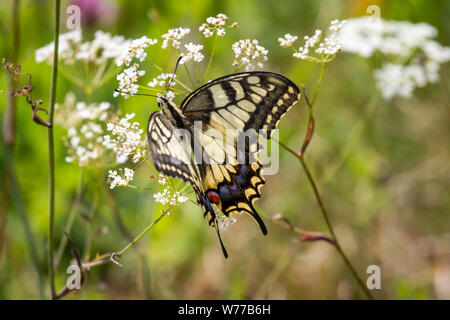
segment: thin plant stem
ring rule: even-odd
[[[103,254],[91,261],[83,263],[83,269],[89,270],[92,267],[112,262],[119,264],[113,259],[122,257],[127,251],[131,248],[147,233],[171,210],[173,206],[170,205],[169,207],[162,211],[160,216],[159,216],[148,226],[135,238],[126,246],[122,250],[118,252],[109,253]]]
[[[16,120],[16,115],[17,97],[12,94],[8,98],[8,103],[4,118],[3,135],[2,140],[9,152],[13,151],[14,147]],[[10,197],[10,179],[8,171],[5,165],[4,171],[2,189],[2,198],[0,210],[0,257],[2,252],[5,241],[6,231],[6,227],[8,212]],[[20,0],[14,0],[12,8],[12,37],[11,62],[13,65],[17,65],[20,46],[20,22],[19,18]],[[16,91],[16,85],[14,79],[10,76],[9,90],[11,93]]]
[[[177,83],[183,87],[187,90],[189,91],[187,92],[192,92],[192,89],[190,88],[185,84],[177,79],[174,79],[176,83]],[[163,69],[157,65],[155,64],[152,65],[161,72],[163,72]]]
[[[361,288],[369,299],[373,299],[373,297],[363,281],[358,274],[350,261],[342,249],[334,231],[334,229],[330,221],[317,186],[315,181],[307,165],[303,156],[301,156],[293,150],[280,141],[279,140],[279,144],[285,149],[296,157],[300,162],[307,176],[307,178],[312,188],[317,202],[328,229],[335,244],[336,249],[341,256],[349,270],[357,281]]]
[[[88,261],[90,257],[90,253],[93,239],[94,236],[92,232],[93,219],[95,214],[96,213],[99,201],[100,184],[97,182],[94,187],[95,188],[93,200],[88,213],[84,215],[87,221],[87,232],[84,256],[84,261]],[[101,180],[96,180],[99,181]]]
[[[310,104],[310,108],[312,111],[312,107],[314,104],[318,95],[318,93],[320,89],[323,78],[325,66],[325,62],[322,62],[321,65],[320,72],[316,87],[313,97]]]
[[[206,83],[206,81],[212,62],[215,55],[217,39],[217,33],[215,33],[214,41],[213,43],[213,47],[207,67],[203,77],[202,84]]]
[[[200,80],[198,68],[196,63],[195,62],[194,60],[194,66],[196,73],[197,83],[197,87],[200,87]]]
[[[322,199],[314,178],[304,158],[307,144],[312,138],[312,134],[308,137],[309,131],[304,143],[299,153],[296,152],[280,141],[278,141],[280,145],[299,160],[310,184],[321,212],[331,236],[333,242],[336,249],[341,256],[344,262],[368,298],[372,300],[374,299],[371,293],[361,278],[344,252],[337,238]],[[305,96],[305,99],[308,105],[309,111],[309,122],[314,121],[313,116],[313,107],[319,92],[323,78],[325,64],[325,60],[322,60],[320,72],[313,97],[311,101]]]
[[[151,298],[151,294],[150,283],[151,279],[145,251],[143,247],[137,249],[141,272],[143,290],[144,296],[147,300]],[[107,190],[108,195],[110,200],[109,202],[115,218],[116,223],[122,235],[126,240],[131,241],[133,240],[133,236],[123,221],[118,207],[116,201],[109,190]]]
[[[3,139],[5,143],[8,147],[12,146],[14,142],[15,129],[16,107],[16,95],[10,94],[8,98],[9,101],[7,109],[5,113],[5,122],[3,130]],[[19,19],[20,17],[19,12],[20,4],[20,0],[14,0],[12,8],[12,39],[11,58],[11,62],[13,65],[17,65],[19,53],[20,43],[20,23]],[[15,90],[15,82],[13,78],[14,77],[10,77],[10,91],[12,94]]]
[[[148,226],[131,242],[124,248],[115,255],[118,257],[120,257],[127,251],[132,247],[148,232],[168,213],[166,212],[169,212],[172,207],[173,206],[169,206],[169,207],[161,212],[160,216],[159,216]]]
[[[56,294],[55,287],[55,280],[53,260],[54,244],[54,231],[55,209],[55,159],[54,144],[53,125],[54,109],[55,105],[58,69],[58,54],[59,36],[60,12],[61,0],[55,0],[54,23],[54,54],[53,59],[52,74],[50,95],[49,116],[48,122],[50,123],[48,130],[49,173],[49,220],[49,234],[48,257],[49,278],[50,294],[51,299],[54,299]]]
[[[193,89],[194,87],[195,89],[195,86],[194,81],[193,81],[189,71],[186,65],[186,63],[183,64],[183,65],[190,81]]]
[[[83,167],[80,170],[80,175],[77,189],[77,193],[71,209],[69,213],[67,222],[65,228],[64,226],[64,231],[69,235],[70,235],[72,227],[78,212],[79,206],[81,200],[83,188]],[[68,241],[68,237],[64,234],[63,234],[57,251],[54,259],[54,263],[55,269],[58,267],[59,263],[64,252],[65,247]]]

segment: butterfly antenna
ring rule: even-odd
[[[218,227],[217,222],[215,222],[215,228],[219,239],[223,254],[225,258],[228,258],[228,254],[222,241]]]
[[[172,82],[174,78],[179,64],[183,56],[180,56],[177,61],[176,64],[174,71],[169,81],[168,86],[165,93],[164,98],[165,98],[172,84]]]

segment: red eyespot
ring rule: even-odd
[[[209,191],[207,194],[207,196],[210,202],[215,203],[213,204],[219,205],[220,203],[220,198],[218,193],[214,191]]]

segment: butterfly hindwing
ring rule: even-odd
[[[246,213],[252,216],[260,226],[263,234],[267,234],[267,230],[262,220],[253,207],[254,202],[261,197],[261,189],[265,182],[261,173],[262,165],[258,162],[250,164],[236,164],[238,165],[222,164],[199,165],[201,176],[205,192],[208,202],[213,203],[227,216],[236,213]],[[201,203],[203,207],[205,216],[208,214],[208,203]],[[212,223],[211,215],[209,223]]]

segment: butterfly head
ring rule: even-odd
[[[181,109],[173,102],[164,97],[158,97],[158,105],[162,112],[162,113],[166,115],[176,127],[183,127],[185,116],[183,114]]]

